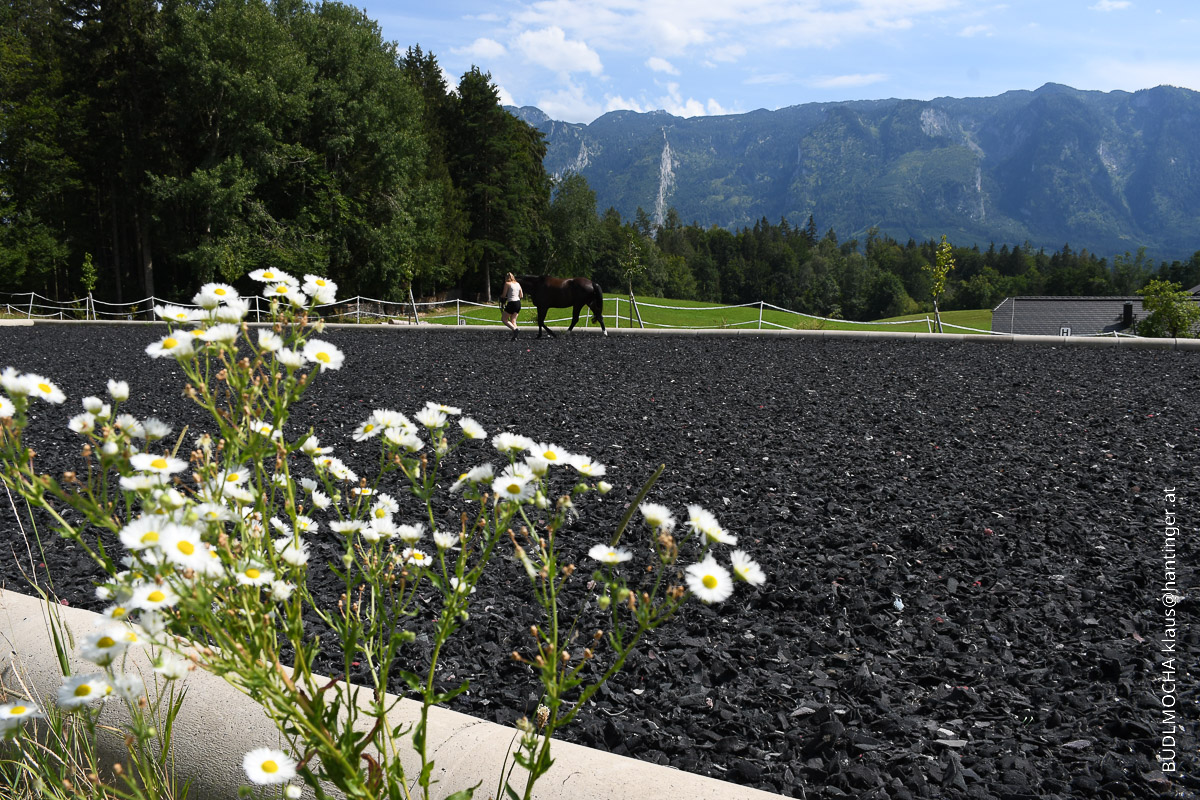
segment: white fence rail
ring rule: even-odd
[[[605,324],[611,327],[637,327],[649,329],[744,329],[793,330],[799,327],[764,318],[765,310],[818,323],[854,324],[855,328],[884,330],[897,325],[924,324],[928,332],[934,332],[936,323],[932,317],[901,321],[865,322],[839,320],[797,312],[762,301],[742,304],[698,307],[666,305],[612,295],[605,298]],[[436,302],[395,302],[360,296],[317,307],[318,312],[329,319],[359,323],[397,320],[462,325],[500,325],[499,319],[493,314],[481,314],[480,310],[496,311],[498,305],[459,300]],[[70,300],[55,300],[33,292],[0,294],[0,308],[6,316],[36,319],[99,321],[106,320],[155,320],[154,306],[168,303],[185,308],[198,308],[193,305],[163,300],[152,296],[134,302],[114,303],[98,300],[90,295]],[[643,321],[640,309],[659,309],[679,313],[693,312],[707,314],[716,311],[736,309],[758,309],[756,318],[713,325],[679,325]],[[245,297],[251,304],[250,319],[260,322],[268,310],[269,301],[256,295]],[[997,332],[943,322],[942,329],[994,336]],[[565,325],[572,319],[568,310],[565,316],[547,317],[546,324]],[[585,328],[595,323],[589,310],[584,309],[579,321]],[[521,322],[533,322],[533,310],[527,306],[521,313]],[[1103,336],[1138,338],[1131,334],[1112,332]]]

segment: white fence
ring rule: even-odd
[[[900,325],[925,325],[928,332],[935,332],[936,321],[931,317],[891,322],[851,322],[806,314],[761,301],[735,305],[695,307],[664,305],[611,295],[605,298],[605,325],[616,328],[629,327],[668,329],[697,329],[708,328],[793,330],[801,326],[784,324],[764,317],[764,312],[770,310],[784,316],[819,323],[852,324],[854,328],[883,330]],[[458,325],[500,325],[496,304],[484,304],[461,300],[437,302],[395,302],[358,296],[317,307],[318,312],[333,321],[376,322],[397,320]],[[0,294],[6,316],[39,319],[102,321],[107,320],[154,320],[154,306],[171,302],[151,296],[134,302],[113,303],[97,300],[90,295],[60,302],[32,292]],[[749,309],[751,318],[719,324],[677,325],[643,320],[641,309],[663,309],[679,315],[693,312],[710,316],[714,311]],[[269,308],[269,301],[256,295],[245,297],[251,304],[249,319],[260,322]],[[943,322],[943,330],[993,335],[997,332]],[[547,324],[568,324],[572,316],[568,310],[565,315],[546,319]],[[585,327],[595,323],[589,310],[583,309],[579,323]],[[527,306],[521,313],[520,322],[534,322],[534,310]],[[1131,335],[1113,332],[1113,336],[1136,338]],[[186,308],[196,308],[186,303],[171,303]]]

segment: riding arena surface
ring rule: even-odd
[[[676,618],[652,634],[563,739],[795,797],[939,798],[1195,797],[1198,790],[1196,665],[1199,661],[1197,557],[1200,357],[1190,352],[958,343],[735,336],[663,337],[582,333],[536,340],[530,331],[428,331],[376,327],[325,331],[347,357],[341,370],[320,375],[285,427],[290,439],[311,426],[359,475],[374,475],[378,442],[353,443],[350,433],[376,407],[413,413],[428,400],[459,406],[491,434],[508,429],[608,464],[612,492],[580,501],[580,517],[557,536],[565,559],[580,565],[565,599],[569,619],[582,603],[580,652],[601,620],[588,587],[590,546],[606,541],[642,484],[661,463],[667,467],[649,497],[685,519],[689,502],[706,506],[766,570],[768,582],[712,607],[690,601]],[[175,363],[141,355],[159,331],[151,326],[46,326],[0,330],[0,364],[49,376],[69,395],[60,408],[38,403],[28,436],[40,470],[54,474],[79,467],[79,438],[66,427],[85,395],[102,395],[108,377],[130,381],[128,411],[199,431],[212,429],[181,394],[182,372]],[[540,698],[535,674],[509,656],[530,647],[529,626],[541,622],[521,565],[507,557],[494,560],[474,595],[470,622],[442,652],[443,686],[471,683],[450,707],[506,725],[534,712]],[[98,609],[91,582],[99,575],[67,541],[50,540],[46,560],[57,591],[68,603]],[[339,560],[343,543],[327,532],[311,540],[310,586],[326,604],[335,604],[342,588],[323,565]],[[8,507],[0,521],[0,576],[8,589],[24,589],[16,558],[28,560]],[[488,443],[474,443],[455,454],[451,473],[498,458]],[[1167,513],[1176,514],[1179,533],[1170,543],[1176,588],[1164,593]],[[648,547],[642,527],[622,539],[645,563]],[[418,618],[414,664],[428,656],[429,640]],[[331,675],[341,671],[331,649],[318,666]],[[1174,746],[1165,748],[1168,699]],[[396,520],[418,512],[410,497]]]

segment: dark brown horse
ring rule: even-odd
[[[544,275],[539,276],[521,275],[518,280],[526,296],[536,306],[538,321],[538,338],[542,337],[542,330],[554,337],[554,333],[545,323],[547,311],[551,308],[573,308],[573,317],[568,333],[576,326],[582,307],[587,306],[598,321],[603,333],[607,335],[603,314],[603,296],[601,286],[587,278],[579,277],[565,279]]]

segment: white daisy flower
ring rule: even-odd
[[[653,529],[664,529],[669,532],[673,530],[676,524],[676,520],[665,505],[649,502],[644,502],[639,506],[639,510],[642,514],[648,525]]]
[[[17,701],[19,702],[0,705],[0,735],[23,724],[26,720],[44,718],[45,716],[34,703],[27,701]]]
[[[591,558],[602,563],[613,565],[625,562],[632,559],[633,555],[627,548],[615,547],[604,544],[596,544],[590,548],[588,555]]]
[[[64,393],[52,382],[48,379],[34,373],[30,373],[25,376],[31,388],[29,394],[31,396],[35,396],[53,404],[60,404],[64,402],[66,398]]]
[[[125,621],[131,610],[130,608],[122,605],[110,605],[101,612],[101,615],[108,619],[116,622]]]
[[[352,434],[352,438],[357,442],[361,442],[379,435],[384,429],[376,423],[373,419],[369,419],[359,424]]]
[[[492,490],[498,498],[512,502],[520,502],[533,496],[533,487],[528,479],[514,475],[502,475],[493,481]]]
[[[359,520],[338,520],[329,523],[329,527],[335,532],[345,535],[349,535],[359,531],[366,526],[366,522]]]
[[[11,366],[4,368],[0,375],[0,386],[12,397],[24,397],[29,395],[32,390],[32,386],[29,381],[27,376],[20,373]]]
[[[107,383],[107,389],[110,395],[115,402],[123,402],[128,399],[130,391],[128,383],[124,381],[118,381],[110,378]]]
[[[528,472],[534,476],[544,478],[549,473],[550,462],[538,456],[527,456],[524,461],[524,465]]]
[[[429,566],[433,563],[430,555],[419,549],[415,548],[406,548],[401,552],[400,557],[403,563],[410,564],[421,567]]]
[[[457,480],[450,488],[450,492],[457,492],[467,484],[477,484],[491,481],[494,476],[494,469],[492,464],[487,463],[473,468],[467,472],[459,475]]]
[[[251,479],[251,472],[246,468],[242,466],[237,466],[232,468],[218,472],[213,482],[216,487],[233,486],[243,486]]]
[[[460,581],[457,577],[450,577],[449,582],[452,590],[458,593],[474,594],[477,588],[464,581]]]
[[[582,475],[593,478],[598,478],[606,475],[606,468],[604,465],[594,461],[590,457],[583,455],[574,455],[570,461],[571,465]]]
[[[729,572],[722,566],[710,554],[701,563],[689,565],[686,569],[686,581],[688,588],[698,599],[707,604],[721,602],[728,598],[733,592],[733,582]]]
[[[431,401],[426,403],[426,408],[431,408],[449,416],[458,416],[462,414],[462,409],[460,408],[444,404],[436,403]]]
[[[384,436],[387,441],[411,453],[419,452],[424,446],[424,442],[414,431],[406,428],[400,428],[390,427],[385,429]]]
[[[486,431],[479,423],[472,418],[468,417],[464,417],[459,421],[459,425],[467,439],[475,440],[482,440],[486,438]]]
[[[372,513],[375,517],[380,515],[376,512],[382,511],[386,515],[391,515],[399,512],[399,506],[397,502],[390,494],[380,492],[376,495],[372,509]]]
[[[124,626],[110,625],[85,637],[80,647],[80,656],[85,659],[100,666],[108,666],[126,650],[128,643],[124,635]]]
[[[382,428],[410,428],[414,427],[412,422],[408,417],[401,413],[390,409],[374,409],[370,417]]]
[[[286,783],[296,776],[296,762],[282,751],[268,748],[259,748],[245,754],[243,761],[243,768],[250,782],[257,785],[269,785]]]
[[[168,475],[183,471],[188,467],[188,463],[180,459],[167,455],[157,455],[149,453],[138,453],[130,457],[130,464],[135,470],[161,475]]]
[[[527,460],[524,462],[516,462],[505,467],[501,474],[501,477],[515,477],[527,481],[531,481],[536,477]]]
[[[319,276],[310,274],[305,274],[302,290],[311,295],[316,295],[321,292],[337,293],[337,284],[329,279]]]
[[[230,323],[221,323],[208,328],[200,338],[207,342],[213,343],[230,344],[235,344],[240,333],[240,329],[238,325]]]
[[[145,430],[143,425],[137,418],[130,414],[119,414],[113,422],[114,427],[120,430],[132,438],[145,438]]]
[[[172,653],[164,651],[159,654],[153,665],[154,671],[168,681],[180,679],[185,676],[192,667],[190,661],[179,657]]]
[[[164,438],[172,432],[172,426],[154,417],[149,417],[142,423],[147,441],[149,442]]]
[[[119,533],[119,537],[123,545],[132,552],[159,546],[166,527],[171,524],[167,517],[160,515],[147,515],[134,520],[123,527]]]
[[[85,412],[71,418],[68,423],[68,428],[75,433],[86,435],[95,431],[95,425],[96,417],[91,413]],[[11,416],[11,414],[0,414],[0,416]]]
[[[460,542],[459,535],[440,531],[434,531],[433,538],[435,544],[439,550],[456,549]]]
[[[389,518],[374,520],[362,527],[359,532],[364,540],[371,543],[375,543],[391,537],[394,534],[395,528],[393,521]]]
[[[285,300],[296,306],[304,306],[307,302],[307,297],[297,286],[287,283],[276,283],[270,285],[263,289],[262,294],[263,296],[273,300]]]
[[[193,528],[175,524],[166,525],[160,536],[159,547],[167,558],[181,569],[191,569],[201,572],[206,572],[212,569],[210,549],[207,544],[201,541],[199,533]]]
[[[170,304],[153,306],[154,313],[160,318],[175,323],[186,323],[194,321],[200,318],[196,311],[179,306]]]
[[[132,703],[137,702],[140,697],[145,694],[145,687],[143,681],[137,674],[127,673],[116,677],[112,683],[113,691],[120,697],[126,701]]]
[[[395,528],[395,535],[405,543],[410,545],[414,544],[422,538],[424,534],[424,526],[421,522],[414,524],[409,524],[397,525]]]
[[[306,543],[296,538],[274,539],[274,544],[279,558],[289,565],[299,567],[307,564],[309,557]]]
[[[90,675],[76,675],[65,677],[57,693],[57,705],[64,711],[74,710],[103,699],[112,693],[112,687],[103,674],[92,674]]]
[[[249,420],[248,425],[249,429],[258,435],[275,440],[282,439],[283,434],[281,430],[276,429],[271,423],[263,420]]]
[[[749,555],[741,550],[735,550],[730,555],[734,577],[753,586],[759,586],[765,582],[765,574],[757,562],[751,559]]]
[[[375,494],[375,490],[369,487],[363,487],[358,486],[351,488],[351,494],[359,498],[365,498],[373,496]]]
[[[506,432],[501,432],[492,437],[491,443],[495,449],[502,453],[513,455],[527,450],[535,444],[530,438],[517,434]]]
[[[331,499],[324,491],[314,490],[311,494],[311,500],[314,507],[319,510],[327,510],[331,504]]]
[[[320,524],[310,517],[303,515],[297,515],[295,522],[295,529],[297,534],[313,534],[319,531]]]
[[[237,569],[235,576],[237,583],[241,585],[256,587],[270,584],[274,579],[274,572],[257,563],[250,562],[240,565]]]
[[[81,403],[85,411],[93,415],[97,415],[104,406],[104,402],[101,398],[94,396],[89,396],[82,398]]]
[[[565,450],[554,444],[544,443],[538,443],[528,448],[527,448],[531,454],[545,460],[554,466],[565,465],[571,462],[572,455]]]
[[[318,364],[321,372],[328,370],[336,370],[340,368],[344,360],[344,355],[338,348],[327,342],[317,339],[312,339],[305,343],[303,350],[303,356],[309,362]]]
[[[209,524],[233,521],[235,518],[231,510],[227,507],[221,504],[213,502],[203,502],[195,506],[193,510],[200,522]]]
[[[321,447],[318,436],[310,435],[301,443],[301,451],[310,456],[323,455],[332,452],[333,447]]]
[[[145,351],[151,358],[170,357],[181,359],[193,355],[192,338],[181,334],[170,334],[147,346]]]
[[[290,598],[296,587],[292,584],[285,581],[276,580],[271,583],[271,591],[272,599],[278,602],[284,602]]]
[[[339,480],[346,481],[357,482],[357,475],[338,458],[330,456],[325,456],[314,460],[314,465],[317,469],[327,471],[335,478]]]
[[[246,317],[250,310],[250,304],[248,300],[244,298],[239,297],[230,300],[223,304],[218,306],[210,312],[216,321],[222,323],[227,323],[238,324]]]
[[[238,293],[233,287],[226,284],[213,282],[203,285],[193,299],[193,303],[204,308],[212,309],[223,303],[229,302],[238,298]]]
[[[131,608],[136,608],[145,612],[152,612],[173,606],[179,602],[179,596],[166,584],[159,585],[154,583],[139,583],[133,585],[133,595],[128,602]]]
[[[284,347],[280,349],[276,355],[278,362],[289,369],[298,369],[303,367],[306,362],[303,354],[289,348]]]
[[[280,282],[289,283],[298,283],[294,277],[284,271],[276,269],[258,269],[248,274],[251,279],[266,283],[276,283]]]
[[[447,421],[447,415],[436,406],[428,405],[420,410],[414,415],[416,422],[432,430],[440,429],[446,425]]]
[[[10,418],[14,416],[16,412],[15,406],[9,398],[0,395],[0,418]]]
[[[688,527],[702,534],[706,542],[733,545],[737,544],[737,537],[727,532],[721,527],[712,513],[698,505],[688,505],[689,516]]]
[[[283,339],[280,335],[269,329],[259,329],[257,333],[258,345],[261,350],[273,353],[279,351],[284,345]]]

